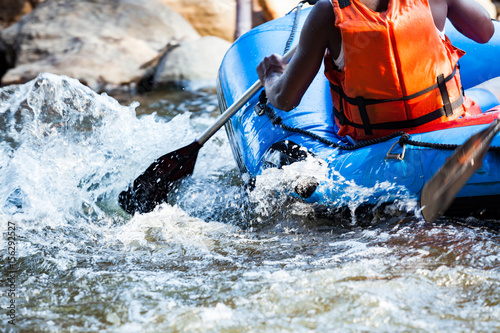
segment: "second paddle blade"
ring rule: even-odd
[[[454,153],[436,173],[425,185],[422,190],[420,201],[422,208],[422,215],[426,221],[431,222],[443,214],[449,207],[457,194],[475,172],[479,169],[491,143],[494,137],[500,130],[500,122],[497,118],[489,127],[474,135],[467,140],[463,145],[456,149]]]
[[[127,190],[120,193],[119,198],[119,205],[126,211],[131,214],[136,212],[145,213],[152,211],[157,205],[166,201],[169,192],[177,180],[192,174],[198,153],[201,146],[197,140],[189,145],[180,149],[162,156],[151,164],[142,175],[141,174]]]

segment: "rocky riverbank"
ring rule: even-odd
[[[118,90],[134,92],[148,90],[165,85],[214,84],[219,65],[234,36],[236,16],[236,0],[0,0],[0,73],[2,86],[27,82],[42,72],[49,72],[76,78],[96,91],[112,92]],[[297,4],[299,0],[255,0],[253,20],[254,25],[283,15]],[[497,15],[495,5],[488,0],[482,0],[492,16]]]

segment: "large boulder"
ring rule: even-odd
[[[207,86],[207,85],[214,86],[218,71],[218,69],[227,50],[231,44],[226,40],[213,36],[206,36],[197,40],[181,42],[178,46],[173,48],[165,53],[157,67],[154,80],[157,85],[186,84],[192,87]]]
[[[299,1],[297,0],[257,0],[257,6],[262,7],[263,14],[266,20],[270,20],[275,19],[281,17],[285,15],[298,5]]]
[[[39,4],[36,9],[16,23],[0,33],[0,47],[7,52],[7,61],[12,69],[8,70],[2,79],[3,85],[22,83],[31,80],[41,72],[48,72],[70,76],[78,79],[97,91],[108,90],[139,81],[148,69],[145,64],[154,59],[165,46],[173,41],[185,41],[198,39],[199,35],[186,20],[177,13],[157,0],[52,0]]]
[[[231,42],[234,40],[236,24],[236,0],[159,0],[169,6],[179,13],[203,36],[210,35],[219,37]],[[254,27],[266,21],[283,16],[296,6],[300,0],[252,0],[254,13],[252,19]]]
[[[200,35],[205,36],[210,35],[219,37],[230,41],[234,41],[236,14],[236,0],[159,0],[163,3],[169,6],[183,16],[197,31]]]

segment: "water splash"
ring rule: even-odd
[[[253,205],[253,212],[260,214],[262,218],[257,220],[261,223],[268,223],[264,217],[274,216],[281,211],[298,216],[302,219],[313,215],[318,211],[317,204],[304,203],[296,193],[296,186],[310,178],[315,179],[319,184],[314,194],[315,200],[320,200],[322,212],[332,212],[337,215],[340,210],[349,209],[349,224],[354,227],[357,223],[357,210],[368,203],[372,203],[369,209],[375,211],[384,205],[382,217],[386,212],[388,216],[401,215],[419,215],[417,201],[404,186],[397,185],[388,181],[378,182],[372,187],[365,187],[347,179],[334,169],[330,169],[327,163],[315,157],[308,157],[306,160],[287,165],[279,169],[275,168],[266,169],[256,178],[254,190],[250,192],[249,197]],[[393,201],[389,206],[385,203]],[[378,218],[374,217],[376,223]]]
[[[181,183],[175,196],[152,213],[132,216],[126,214],[117,206],[117,195],[158,156],[189,143],[212,122],[214,104],[201,115],[185,112],[164,117],[154,113],[137,116],[137,103],[124,107],[109,96],[96,94],[73,79],[44,73],[28,84],[0,89],[0,219],[3,236],[0,240],[0,270],[5,276],[7,241],[5,235],[8,220],[18,226],[17,259],[21,271],[18,282],[19,330],[26,331],[62,332],[213,331],[378,331],[383,332],[416,331],[498,331],[500,313],[499,290],[500,240],[497,231],[471,227],[468,219],[427,224],[411,217],[398,216],[389,209],[385,221],[366,227],[330,228],[325,232],[305,227],[312,206],[292,197],[294,186],[304,175],[313,175],[328,185],[345,187],[345,195],[332,205],[353,203],[353,207],[378,191],[397,190],[384,182],[370,189],[346,183],[344,179],[330,175],[322,164],[310,159],[279,170],[270,168],[257,178],[255,191],[248,196],[243,188],[224,133],[218,133],[202,150],[193,176]],[[402,191],[400,204],[403,210],[412,208]],[[255,232],[239,228],[238,224],[254,226]],[[6,305],[9,299],[1,293],[0,305]],[[8,327],[4,316],[0,325]]]
[[[117,213],[121,215],[116,200],[117,194],[158,156],[194,140],[195,134],[189,120],[189,113],[182,114],[167,122],[153,114],[136,118],[135,108],[139,105],[123,106],[107,95],[99,95],[70,78],[48,74],[42,74],[28,84],[2,90],[2,101],[0,105],[0,123],[3,137],[1,149],[2,171],[0,175],[3,184],[10,184],[0,190],[0,211],[9,214],[23,214],[25,219],[36,220],[48,218],[50,225],[65,224],[71,215],[74,219],[85,218],[94,221],[108,218],[110,214]]]

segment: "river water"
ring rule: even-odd
[[[271,170],[258,179],[256,189],[250,193],[244,188],[224,132],[220,131],[201,149],[193,176],[184,181],[169,201],[148,214],[129,216],[117,204],[117,195],[156,158],[192,142],[219,114],[214,90],[164,92],[139,98],[140,103],[123,105],[107,95],[98,95],[71,78],[44,74],[28,84],[0,89],[0,216],[2,236],[0,243],[2,282],[0,330],[4,332],[398,332],[500,332],[500,237],[497,226],[500,221],[480,221],[472,218],[440,220],[430,225],[414,216],[414,199],[408,198],[376,216],[351,218],[348,213],[338,224],[314,217],[310,206],[288,198],[284,184],[297,173],[315,169],[306,165],[281,171]],[[370,191],[349,183],[353,191]],[[350,208],[354,211],[359,203],[353,201]]]

